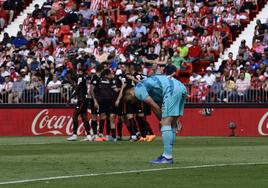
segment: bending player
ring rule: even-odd
[[[125,98],[129,101],[133,101],[137,100],[143,101],[148,104],[160,122],[161,126],[162,142],[163,140],[164,151],[162,155],[154,160],[150,161],[153,164],[163,164],[165,163],[172,164],[173,162],[172,150],[176,135],[177,119],[183,115],[185,101],[187,92],[185,87],[182,83],[177,80],[173,78],[168,77],[164,75],[155,75],[141,81],[133,88],[127,89],[125,93]]]

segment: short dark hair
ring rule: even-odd
[[[105,67],[101,64],[99,64],[98,66],[97,64],[96,71],[97,72],[101,72],[104,68]]]
[[[110,69],[104,69],[101,74],[101,78],[102,77],[106,76],[112,73]]]

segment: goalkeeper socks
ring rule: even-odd
[[[93,130],[93,134],[96,135],[97,135],[97,125],[98,127],[97,122],[96,120],[92,120],[91,123],[92,128]]]
[[[173,146],[176,138],[176,128],[173,127],[172,130],[173,135],[172,140],[172,144]]]
[[[118,122],[117,125],[117,133],[119,137],[122,137],[122,127],[123,123],[122,122]]]
[[[105,120],[102,120],[101,118],[99,125],[99,134],[103,134],[104,124],[105,124]]]
[[[173,138],[174,138],[172,129],[171,125],[165,125],[161,127],[162,138],[163,146],[164,144],[164,149],[163,156],[168,159],[171,159],[172,157]]]

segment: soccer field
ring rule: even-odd
[[[159,139],[151,143],[144,143],[140,142],[132,143],[127,141],[115,142],[69,142],[65,141],[65,137],[0,137],[0,187],[41,187],[56,188],[99,187],[115,188],[122,187],[130,188],[153,187],[162,187],[169,188],[173,187],[190,188],[228,188],[263,188],[268,187],[268,142],[267,138],[240,138],[234,137],[230,138],[208,137],[177,137],[174,149],[174,165],[152,165],[147,162],[161,154],[162,150],[161,140]]]

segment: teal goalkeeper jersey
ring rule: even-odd
[[[184,85],[182,83],[175,79],[171,77],[169,77],[165,75],[154,75],[143,80],[136,85],[134,91],[135,91],[135,95],[139,100],[144,101],[148,96],[152,97],[155,102],[159,103],[163,103],[164,97],[171,96],[173,95],[173,92],[182,92],[186,94],[186,89]]]

